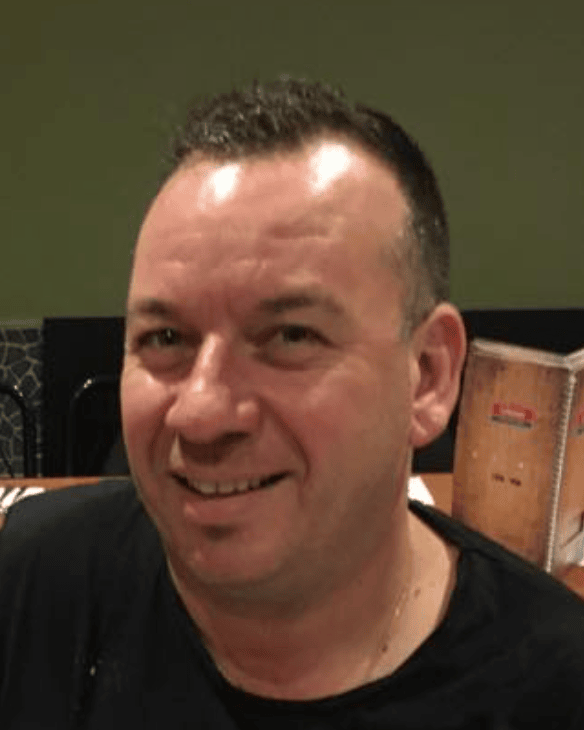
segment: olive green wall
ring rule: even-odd
[[[3,11],[0,57],[3,78],[0,126],[2,132],[0,321],[60,315],[108,315],[122,312],[129,253],[143,210],[155,187],[169,130],[192,95],[216,91],[255,77],[270,78],[284,72],[343,84],[349,95],[390,111],[421,143],[435,166],[444,190],[451,221],[453,299],[462,307],[505,306],[584,306],[582,263],[584,128],[584,4],[579,0],[409,0],[295,0],[217,0],[203,3],[196,0],[32,0]]]

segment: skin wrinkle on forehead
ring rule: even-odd
[[[272,163],[278,156],[293,172],[296,164],[307,156],[311,173],[306,181],[308,191],[314,202],[313,210],[300,212],[286,206],[286,199],[272,211],[267,211],[265,226],[258,235],[257,221],[249,221],[250,230],[246,230],[248,224],[240,218],[236,225],[229,219],[222,220],[211,234],[223,240],[248,239],[253,227],[258,243],[288,239],[303,238],[319,240],[328,236],[343,225],[344,214],[333,210],[339,195],[345,196],[347,177],[363,181],[362,194],[347,206],[347,212],[365,210],[369,202],[367,166],[359,157],[363,150],[349,140],[321,140],[317,144],[305,145],[301,150],[260,157],[245,158],[240,161],[216,161],[198,157],[180,168],[169,180],[153,206],[166,207],[165,192],[182,191],[185,204],[182,211],[185,220],[210,213],[241,191],[238,182],[245,167]],[[385,164],[367,154],[367,160],[382,168],[388,176],[386,193],[390,201],[397,194],[403,204],[397,208],[396,216],[402,217],[397,235],[392,231],[379,231],[380,249],[379,264],[396,275],[404,307],[404,320],[412,319],[408,315],[415,303],[419,282],[414,280],[416,252],[409,250],[415,241],[412,229],[412,215],[410,205],[393,173]],[[186,168],[198,168],[202,187],[189,204],[189,192],[193,189],[194,181],[177,174]],[[207,234],[195,227],[184,241],[184,256],[192,243],[202,242]],[[345,232],[348,237],[359,237],[359,226],[367,227],[371,224],[367,217],[354,217],[353,231]],[[154,235],[173,238],[173,230],[159,230]],[[264,191],[249,189],[250,203]],[[247,203],[245,194],[241,206]],[[410,328],[404,321],[404,331]],[[176,238],[174,243],[182,248]],[[372,229],[368,234],[376,235]]]
[[[327,237],[342,224],[342,216],[333,212],[334,208],[334,201],[328,201],[323,197],[312,211],[299,213],[295,209],[274,211],[271,221],[267,210],[265,227],[258,233],[256,220],[245,221],[239,220],[235,223],[232,219],[224,219],[213,233],[219,238],[227,240],[240,238],[246,240],[252,235],[258,239],[314,238],[318,239]],[[240,169],[234,171],[230,169],[224,178],[220,177],[217,185],[216,176],[220,176],[222,169],[211,174],[211,182],[205,181],[203,185],[203,193],[193,198],[192,205],[183,207],[182,214],[185,220],[192,219],[202,221],[201,216],[212,212],[212,208],[228,200],[236,190]],[[189,233],[189,238],[184,243],[202,241],[205,233],[194,228]],[[173,227],[155,230],[155,235],[169,238],[174,235]],[[189,182],[179,180],[176,187],[190,189]],[[152,204],[166,207],[163,199]]]
[[[317,292],[313,292],[309,289],[301,289],[297,291],[272,298],[261,299],[255,309],[262,314],[277,315],[298,309],[319,308],[328,313],[337,317],[347,317],[347,314],[341,305],[331,296],[321,294]],[[136,301],[128,311],[128,321],[142,316],[165,319],[179,319],[179,314],[175,306],[163,300],[147,297]]]

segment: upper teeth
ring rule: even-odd
[[[259,487],[262,479],[253,479],[251,480],[244,480],[228,482],[204,482],[188,480],[188,487],[205,495],[217,495],[215,494],[228,495],[237,492],[244,492]]]

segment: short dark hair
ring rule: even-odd
[[[170,174],[195,155],[218,160],[231,160],[297,150],[309,141],[329,135],[341,136],[357,142],[389,166],[400,184],[411,213],[411,229],[404,252],[406,258],[404,275],[408,278],[404,307],[404,328],[408,333],[419,324],[437,303],[449,298],[449,235],[444,203],[431,167],[417,144],[389,115],[361,104],[348,102],[342,91],[321,83],[282,77],[278,80],[264,84],[254,81],[249,87],[221,94],[197,103],[188,113],[185,123],[176,136],[172,150]]]

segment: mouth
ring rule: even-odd
[[[220,497],[225,497],[249,492],[272,486],[288,476],[290,472],[280,472],[264,478],[246,479],[220,482],[200,481],[189,479],[181,475],[174,473],[173,476],[181,485],[200,496],[209,498]]]

